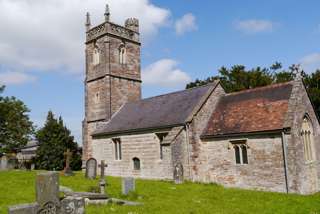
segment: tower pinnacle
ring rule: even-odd
[[[104,12],[105,20],[106,21],[108,22],[110,19],[110,13],[109,6],[110,5],[106,4],[105,13]]]
[[[86,20],[85,27],[86,25],[86,30],[89,31],[91,26],[91,21],[89,12],[87,12],[86,16]]]

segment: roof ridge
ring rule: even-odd
[[[278,83],[270,84],[272,85],[261,86],[249,89],[245,89],[240,91],[228,93],[227,92],[226,96],[240,94],[250,92],[257,91],[270,88],[274,88],[279,87],[284,85],[288,85],[293,83],[293,81],[287,81],[289,82]]]
[[[145,98],[138,101],[128,103],[128,104],[133,103],[135,103],[141,101],[152,99],[160,97],[169,95],[176,94],[184,92],[193,90],[204,87],[209,87],[214,85],[218,83],[217,82],[216,80],[213,82],[211,82],[207,84],[203,85],[190,88],[182,90],[177,91],[164,94],[162,94],[150,97]]]

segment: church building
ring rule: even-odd
[[[195,182],[216,183],[229,187],[233,187],[290,193],[311,194],[320,190],[320,130],[319,121],[300,75],[293,81],[227,94],[220,82],[216,81],[208,85],[143,99],[141,97],[140,37],[138,20],[134,18],[127,19],[123,26],[110,22],[110,13],[107,5],[105,15],[105,22],[92,28],[89,13],[86,22],[86,40],[85,117],[83,123],[83,162],[93,158],[99,162],[103,159],[107,165],[105,170],[107,175],[118,176],[129,176],[148,179],[165,179],[172,180],[178,178]]]

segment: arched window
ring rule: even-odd
[[[100,55],[98,47],[95,47],[93,51],[93,65],[98,65],[100,62]]]
[[[315,157],[314,152],[314,147],[313,142],[314,144],[313,137],[313,128],[310,119],[306,116],[305,116],[302,123],[301,136],[304,146],[304,156],[306,161],[310,161],[314,160]]]
[[[119,50],[119,63],[122,64],[126,64],[126,49],[124,45],[122,45],[124,44],[120,45]]]
[[[140,162],[139,158],[135,158],[137,157],[133,158],[133,162],[134,170],[140,170]]]
[[[239,141],[241,142],[236,142],[232,143],[234,144],[233,146],[235,154],[235,158],[236,164],[248,164],[248,159],[247,146],[245,142],[246,141]]]

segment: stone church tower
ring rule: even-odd
[[[136,101],[141,99],[141,83],[140,60],[139,21],[133,17],[126,20],[124,26],[121,26],[110,22],[110,16],[108,4],[105,11],[105,21],[101,24],[91,28],[90,16],[87,12],[86,25],[86,43],[85,56],[86,60],[85,91],[85,117],[83,123],[83,162],[92,156],[92,139],[91,134],[101,125],[108,121],[119,109],[124,103],[129,102]]]

